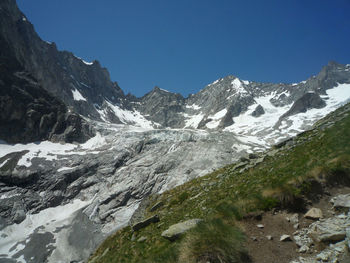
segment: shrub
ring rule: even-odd
[[[208,262],[215,263],[245,263],[250,262],[249,257],[243,246],[244,240],[243,234],[235,227],[226,223],[221,219],[216,218],[208,222],[202,222],[195,228],[188,233],[182,243],[180,249],[179,262],[186,263],[204,263]]]

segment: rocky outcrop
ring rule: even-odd
[[[265,113],[265,112],[262,106],[259,104],[251,114],[251,115],[255,117],[259,117]]]
[[[14,57],[1,57],[6,61],[12,60],[12,63],[0,64],[0,139],[12,143],[23,143],[35,141],[47,140],[67,142],[84,142],[94,135],[92,129],[88,123],[78,115],[68,110],[65,104],[42,88],[31,75],[21,70],[21,66],[16,61]]]
[[[156,223],[160,221],[159,216],[157,215],[153,215],[155,216],[152,216],[141,221],[136,223],[132,226],[133,231],[137,231],[141,229],[146,227],[152,223]]]
[[[160,87],[155,87],[152,91],[140,98],[140,104],[135,104],[135,108],[137,109],[145,115],[150,117],[153,121],[159,124],[163,127],[170,127],[179,128],[184,126],[183,117],[180,113],[184,111],[185,100],[182,95],[175,93],[170,92],[159,88]]]
[[[305,112],[309,109],[314,109],[312,108],[319,109],[325,107],[326,105],[325,101],[320,98],[319,94],[313,93],[307,93],[302,96],[302,97],[295,101],[291,108],[286,113],[281,116],[281,119],[290,116],[300,113],[304,113]]]

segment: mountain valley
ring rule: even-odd
[[[198,218],[209,221],[216,216],[225,218],[225,212],[217,212],[218,200],[251,202],[250,192],[260,197],[261,189],[280,184],[296,178],[304,179],[323,162],[331,170],[336,163],[349,175],[349,141],[350,64],[345,65],[332,61],[322,68],[319,74],[299,83],[262,83],[240,79],[231,75],[216,80],[198,92],[187,97],[156,87],[142,97],[124,93],[116,82],[111,81],[108,71],[97,61],[87,62],[66,51],[59,51],[55,44],[42,41],[26,17],[18,8],[15,0],[2,0],[0,7],[0,262],[84,262],[90,258],[94,262],[142,262],[162,262],[162,252],[171,254],[169,262],[178,256],[174,251],[184,243],[159,239],[160,232],[180,221]],[[163,205],[157,210],[161,222],[137,232],[134,238],[146,237],[146,242],[131,243],[130,225],[153,214],[150,208],[161,201]],[[262,200],[268,202],[257,210],[273,209],[281,204],[274,196]],[[252,212],[245,206],[239,213]],[[304,151],[311,151],[311,155],[303,156]],[[111,242],[123,244],[117,248]],[[259,180],[258,169],[263,174]]]

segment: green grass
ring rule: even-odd
[[[302,199],[306,195],[312,195],[317,189],[317,185],[328,184],[349,184],[350,172],[350,115],[342,113],[347,109],[349,113],[350,105],[346,105],[319,122],[315,129],[305,132],[295,138],[296,146],[290,149],[282,146],[274,156],[266,156],[263,162],[243,172],[235,168],[236,164],[229,165],[203,177],[195,179],[158,196],[152,196],[148,209],[161,200],[165,204],[154,212],[146,212],[146,217],[156,213],[160,216],[160,221],[136,232],[137,238],[144,236],[148,239],[143,242],[131,241],[132,233],[130,227],[122,229],[105,240],[91,259],[95,262],[200,262],[208,256],[210,262],[237,262],[246,255],[244,251],[244,240],[235,223],[247,212],[259,210],[268,210],[275,207],[298,209],[303,209]],[[183,237],[173,243],[161,237],[161,233],[171,225],[191,218],[202,218],[204,222]],[[328,120],[333,120],[340,117],[344,118],[337,122],[331,127],[324,127]],[[224,233],[216,236],[209,233],[218,231]],[[186,255],[180,252],[188,246]],[[233,238],[226,236],[226,232],[231,233]],[[227,252],[232,250],[231,254]],[[232,260],[231,256],[236,258]]]

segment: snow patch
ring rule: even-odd
[[[73,99],[76,101],[81,101],[79,100],[83,101],[87,101],[81,94],[77,89],[73,89],[75,90],[70,90],[72,91]]]
[[[57,170],[59,172],[60,172],[75,169],[72,167],[62,167]]]
[[[20,251],[25,247],[23,244],[28,242],[27,237],[34,233],[42,233],[49,232],[54,233],[57,227],[62,227],[71,223],[71,221],[74,217],[75,213],[90,203],[90,201],[83,201],[76,199],[71,203],[61,206],[46,209],[41,211],[37,214],[28,214],[25,220],[19,224],[14,224],[5,228],[0,231],[0,236],[2,236],[0,240],[0,254],[7,254],[11,258],[15,254]],[[17,244],[16,249],[12,251],[13,244]],[[25,262],[23,258],[23,262]]]
[[[243,86],[241,82],[238,78],[235,78],[231,83],[232,86],[236,92],[236,93],[241,94],[248,94],[248,93]]]
[[[159,124],[153,123],[145,118],[141,113],[135,110],[133,111],[125,110],[107,101],[106,102],[111,110],[112,110],[122,123],[127,124],[131,124],[137,126],[138,126],[149,129],[153,129],[153,125],[158,125],[159,127]],[[104,111],[102,114],[105,116]]]
[[[1,163],[0,164],[0,168],[4,166],[10,159],[11,158],[9,158],[5,160]]]
[[[192,127],[193,128],[197,128],[202,119],[203,119],[204,115],[204,114],[201,113],[196,115],[189,115],[184,113],[184,117],[188,119],[185,120],[185,127],[183,128],[188,128]]]
[[[186,108],[191,109],[198,110],[202,108],[198,105],[194,104],[190,105],[186,105]]]
[[[227,109],[224,109],[220,111],[213,115],[208,117],[209,118],[213,120],[209,122],[206,125],[207,128],[212,129],[217,128],[220,123],[221,119],[226,115],[227,111]]]
[[[80,60],[85,64],[87,65],[91,65],[94,63],[92,62],[88,62],[79,57],[75,55],[74,56],[74,57]]]
[[[172,93],[170,91],[160,88],[159,87],[160,90],[168,93]]]
[[[217,84],[218,82],[222,80],[222,78],[221,78],[217,80],[216,80],[213,82],[207,85],[209,86]]]
[[[36,157],[43,158],[49,161],[51,161],[57,158],[57,155],[67,155],[67,151],[71,151],[77,147],[76,145],[67,143],[66,144],[54,143],[47,141],[40,142],[24,144],[15,144],[15,145],[3,143],[0,144],[0,158],[10,153],[15,152],[20,152],[26,150],[30,151],[21,157],[17,165],[20,166],[30,167],[32,163],[31,164],[31,160]]]
[[[281,115],[285,113],[290,107],[289,105],[282,107],[276,107],[269,101],[276,96],[276,92],[271,93],[260,97],[255,98],[255,104],[249,106],[247,111],[234,118],[234,124],[230,126],[225,128],[224,131],[233,132],[244,137],[238,139],[248,143],[252,143],[253,138],[257,138],[256,136],[258,132],[263,131],[269,133],[273,131],[273,127],[276,123]],[[266,113],[257,118],[251,115],[259,103],[263,108]],[[262,145],[266,145],[266,142],[259,139],[255,143]],[[253,137],[246,137],[251,136]]]
[[[91,150],[96,149],[105,145],[106,144],[106,140],[101,134],[97,132],[95,136],[87,141],[83,144],[80,145],[81,149],[86,149]]]
[[[52,161],[57,159],[62,156],[65,156],[75,154],[80,155],[84,155],[88,153],[93,154],[98,154],[98,151],[92,151],[106,144],[105,138],[101,136],[101,134],[97,132],[96,136],[90,139],[83,144],[79,145],[67,143],[55,143],[48,141],[44,141],[32,143],[24,144],[12,144],[0,143],[0,158],[10,153],[23,151],[27,150],[29,153],[24,154],[20,160],[18,161],[17,166],[21,166],[30,167],[32,164],[32,158],[42,158],[48,161]]]

